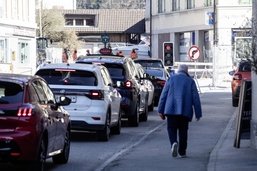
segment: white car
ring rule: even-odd
[[[64,63],[56,64],[43,64],[35,74],[44,78],[48,83],[57,98],[61,95],[65,95],[71,98],[72,101],[70,105],[64,107],[70,113],[71,121],[71,131],[83,131],[96,132],[100,140],[105,141],[109,141],[110,132],[116,134],[120,134],[121,124],[121,114],[120,110],[121,96],[120,94],[113,85],[112,79],[111,79],[107,68],[101,65],[93,64],[68,64]]]
[[[147,89],[149,94],[148,99],[148,107],[149,111],[153,111],[154,107],[154,86],[151,81],[147,78],[147,75],[142,66],[138,63],[136,63],[137,70],[139,75],[141,79],[141,84],[145,86]]]

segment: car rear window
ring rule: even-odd
[[[108,70],[111,77],[114,81],[120,80],[124,80],[125,78],[125,68],[124,70],[123,65],[118,64],[106,63],[104,65]]]
[[[4,81],[0,81],[0,107],[2,103],[3,104],[9,104],[22,103],[23,97],[23,90],[22,86],[16,83],[8,82]]]
[[[158,68],[164,68],[164,67],[161,61],[154,60],[150,61],[152,60],[135,60],[135,63],[139,63],[140,64],[144,67],[147,68],[147,67]]]
[[[46,80],[48,84],[65,85],[75,85],[92,86],[96,86],[98,85],[98,81],[94,72],[88,71],[77,70],[67,69],[41,69],[35,74],[42,77]]]

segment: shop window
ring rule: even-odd
[[[18,49],[19,51],[18,56],[20,63],[23,63],[28,64],[29,62],[29,46],[28,42],[24,41],[20,41],[18,44],[19,49]]]

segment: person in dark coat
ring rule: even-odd
[[[158,106],[158,114],[164,121],[167,117],[167,129],[171,146],[171,152],[173,157],[177,157],[178,155],[181,157],[186,157],[186,153],[188,136],[188,126],[190,121],[192,121],[193,115],[195,112],[195,117],[198,122],[202,116],[202,112],[200,99],[196,85],[194,79],[191,78],[188,73],[188,66],[183,64],[179,66],[179,67],[177,72],[167,81],[161,94]],[[177,140],[177,133],[179,137]]]

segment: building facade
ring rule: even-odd
[[[34,74],[36,67],[36,33],[35,10],[35,1],[27,0],[19,1],[21,0],[0,0],[0,72],[18,73],[27,74]]]
[[[151,34],[151,42],[152,58],[163,58],[163,42],[173,42],[173,63],[175,66],[180,63],[194,63],[191,65],[199,64],[197,68],[206,68],[206,66],[212,68],[212,75],[215,80],[215,84],[220,80],[226,79],[228,71],[232,69],[233,64],[235,60],[233,51],[234,47],[235,37],[242,36],[241,32],[244,32],[252,26],[249,26],[249,21],[251,20],[252,8],[251,0],[229,0],[225,1],[221,0],[152,0],[147,2],[146,8],[151,12],[146,12],[146,31]],[[188,55],[188,50],[194,45],[200,48],[200,57],[196,60],[192,60]]]

